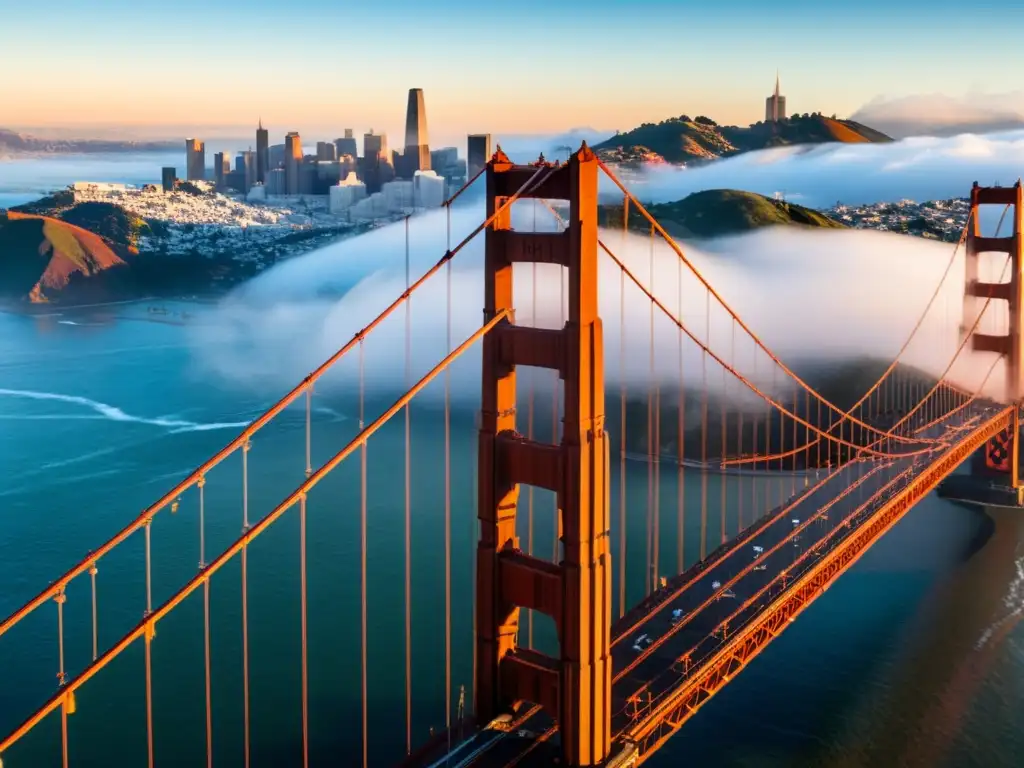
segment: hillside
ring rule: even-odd
[[[75,204],[71,195],[59,193],[0,215],[0,301],[37,304],[46,303],[75,304],[187,293],[206,293],[227,275],[239,280],[255,275],[257,265],[249,263],[238,264],[198,253],[168,255],[160,253],[139,253],[139,239],[160,226],[161,222],[148,223],[115,204],[89,201]]]
[[[0,261],[3,267],[0,277],[0,296],[7,299],[26,300],[35,303],[47,303],[72,286],[76,288],[88,279],[108,269],[123,268],[125,263],[101,237],[82,228],[53,218],[11,211],[0,215]]]
[[[890,137],[857,122],[816,114],[796,115],[776,123],[760,122],[747,127],[720,126],[708,117],[700,116],[692,119],[685,115],[658,123],[646,123],[630,131],[619,134],[593,147],[601,156],[612,161],[633,161],[637,158],[654,155],[670,163],[697,163],[770,147],[833,142],[858,143],[891,141]]]
[[[786,225],[843,229],[843,225],[818,212],[796,204],[773,200],[757,193],[736,190],[718,189],[694,193],[679,201],[645,205],[647,209],[672,236],[684,238],[713,237],[740,233],[767,226]],[[622,206],[601,206],[599,218],[602,225],[613,228],[622,226]],[[648,233],[651,225],[632,207],[629,219],[629,230]]]

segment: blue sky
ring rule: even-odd
[[[272,130],[328,131],[338,125],[400,132],[407,88],[424,87],[432,133],[443,135],[475,130],[498,132],[551,132],[575,126],[621,128],[686,112],[740,124],[760,119],[778,67],[791,110],[849,114],[878,95],[997,93],[1017,90],[1024,67],[1024,5],[973,9],[953,0],[863,0],[853,3],[799,0],[785,2],[654,0],[542,1],[395,0],[387,3],[310,0],[297,4],[259,0],[74,0],[49,0],[43,13],[36,4],[0,0],[0,83],[0,126],[116,125],[145,132],[161,126],[249,126],[260,115]]]

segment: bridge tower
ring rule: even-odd
[[[519,197],[567,200],[570,208],[567,229],[559,233],[520,233],[512,228],[511,206],[497,216],[485,234],[485,319],[514,306],[512,272],[515,263],[556,263],[568,270],[568,319],[562,329],[535,329],[505,320],[483,339],[482,425],[479,434],[479,537],[477,576],[477,639],[476,716],[480,723],[524,702],[539,704],[558,721],[564,763],[573,766],[599,765],[610,752],[611,690],[611,558],[609,548],[609,448],[604,426],[604,380],[602,324],[598,314],[597,160],[586,144],[564,164],[514,165],[499,149],[487,167],[487,214],[489,218],[540,170],[534,184]],[[560,443],[549,445],[523,438],[516,430],[516,369],[520,364],[557,370],[564,389],[565,412]],[[516,534],[516,510],[521,482],[557,493],[562,560],[556,564],[522,552]],[[557,659],[517,645],[519,608],[534,609],[554,618],[561,651]]]
[[[1021,180],[1012,187],[981,187],[976,181],[971,191],[969,224],[966,241],[966,281],[962,333],[970,332],[987,298],[1006,303],[1009,321],[1007,335],[973,334],[971,345],[973,350],[994,352],[1003,356],[1006,369],[1005,396],[1008,402],[1020,405],[1024,392],[1024,270],[1022,223],[1024,213]],[[1018,505],[1022,502],[1022,488],[1019,476],[1019,406],[1012,429],[999,434],[986,444],[983,462],[989,472],[1010,473],[1010,485],[1016,491]],[[982,237],[978,211],[981,205],[1011,206],[1012,212],[1012,235],[1004,237]],[[1010,258],[1010,278],[1008,283],[982,283],[979,278],[979,255],[986,252],[1007,253]]]

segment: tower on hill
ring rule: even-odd
[[[765,122],[776,122],[786,119],[786,98],[780,94],[780,84],[779,75],[777,71],[775,90],[773,94],[766,99]]]

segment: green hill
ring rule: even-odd
[[[706,161],[770,147],[833,142],[852,143],[883,142],[892,141],[890,137],[856,122],[815,114],[795,115],[775,123],[758,122],[747,127],[720,126],[708,117],[700,116],[693,119],[685,115],[656,123],[646,123],[630,131],[619,134],[593,147],[598,154],[610,161],[635,161],[644,157],[657,156],[670,163],[689,163]]]
[[[644,206],[672,236],[684,238],[702,238],[741,233],[767,226],[788,225],[823,228],[841,229],[846,227],[821,213],[796,204],[773,200],[757,193],[736,190],[719,189],[696,192],[679,201]],[[602,206],[599,214],[601,225],[612,228],[622,228],[622,206]],[[651,226],[634,207],[629,215],[629,230],[648,233]]]

